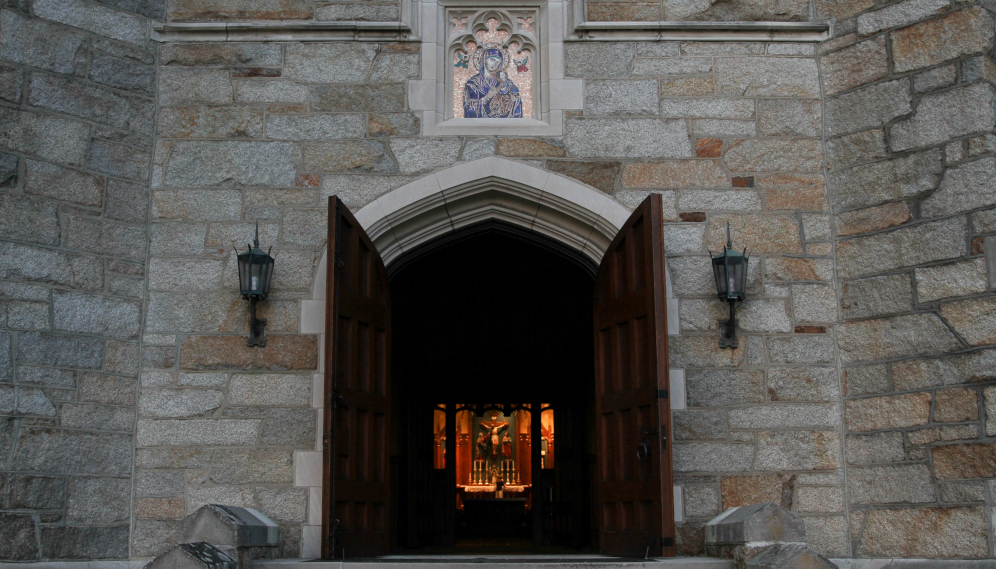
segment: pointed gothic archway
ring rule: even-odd
[[[356,219],[371,238],[390,271],[412,256],[407,254],[438,238],[487,221],[500,221],[553,240],[589,259],[597,266],[614,238],[632,213],[627,207],[598,190],[572,179],[526,164],[497,157],[490,157],[461,164],[430,174],[381,196],[356,212]],[[322,426],[318,424],[315,451],[296,451],[294,458],[295,486],[309,487],[308,523],[302,531],[302,557],[318,556],[321,525]],[[321,334],[324,330],[327,260],[324,254],[316,273],[311,300],[302,301],[301,334]],[[672,294],[670,273],[665,269],[668,297],[668,327],[672,335],[678,332],[678,305]],[[314,384],[316,407],[322,400],[321,369]],[[672,370],[672,378],[682,385],[682,370]],[[680,502],[675,501],[676,512],[681,513]]]

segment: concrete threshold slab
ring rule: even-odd
[[[528,569],[551,569],[558,567],[573,569],[588,566],[595,566],[599,569],[733,569],[733,560],[704,558],[668,558],[646,559],[618,558],[595,555],[446,555],[432,556],[396,555],[370,559],[348,560],[344,562],[336,561],[275,560],[253,562],[253,569],[397,569],[399,564],[418,564],[420,569],[484,569],[489,566],[506,568],[513,566]]]

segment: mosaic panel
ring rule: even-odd
[[[447,27],[449,31],[449,64],[452,70],[451,96],[453,118],[532,118],[536,105],[533,80],[538,59],[535,32],[537,9],[486,10],[450,9],[447,13]]]

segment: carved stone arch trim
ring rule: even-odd
[[[602,192],[575,180],[526,164],[498,157],[490,157],[459,164],[428,175],[382,195],[356,212],[355,216],[373,240],[388,267],[406,251],[410,251],[435,238],[487,220],[496,220],[537,233],[579,252],[597,265],[608,246],[631,212],[626,206]],[[325,295],[324,268],[326,260],[323,254],[312,291],[314,301],[323,300]],[[671,333],[677,333],[677,305],[675,300],[668,310],[674,325],[669,327]],[[669,269],[666,273],[669,302],[674,300]]]

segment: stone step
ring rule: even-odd
[[[733,561],[725,559],[699,558],[634,559],[609,557],[597,555],[465,555],[430,556],[397,555],[365,560],[345,561],[263,560],[253,561],[252,569],[398,569],[399,564],[416,564],[422,569],[504,569],[512,566],[528,569],[577,569],[581,566],[595,566],[599,569],[733,569]]]

